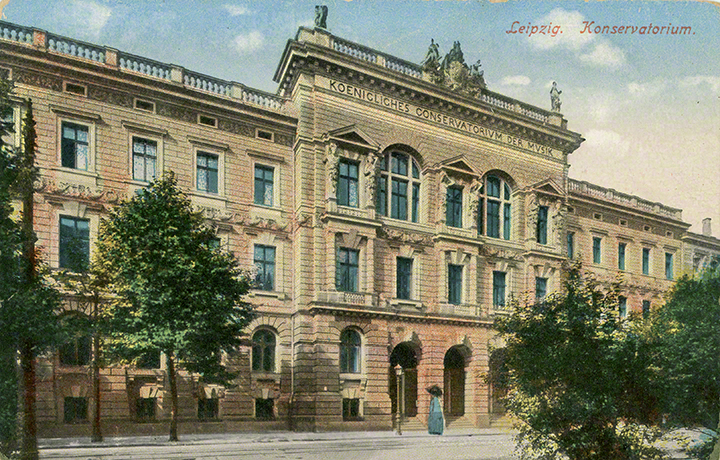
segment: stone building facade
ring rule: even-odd
[[[164,170],[173,170],[194,204],[215,228],[222,245],[248,267],[256,266],[259,281],[248,297],[260,314],[248,328],[246,344],[224,358],[240,374],[232,388],[205,385],[196,375],[180,372],[181,431],[196,432],[278,429],[323,430],[391,429],[398,407],[411,428],[425,425],[430,399],[424,389],[435,384],[443,387],[445,416],[450,426],[489,426],[503,411],[485,377],[496,360],[492,321],[512,299],[541,297],[558,288],[562,261],[576,257],[604,283],[624,275],[624,312],[653,308],[678,275],[700,269],[720,258],[720,241],[707,232],[691,234],[678,209],[568,178],[568,158],[583,142],[558,111],[547,111],[487,90],[478,67],[465,65],[461,51],[440,63],[431,55],[421,66],[336,37],[321,28],[301,28],[286,48],[274,77],[280,87],[274,95],[163,63],[22,26],[0,22],[0,71],[15,83],[16,121],[22,116],[23,100],[31,98],[38,129],[38,162],[42,175],[36,198],[36,232],[51,269],[68,268],[68,237],[81,238],[88,257],[103,214]],[[101,413],[105,435],[164,432],[169,413],[165,367],[160,355],[136,366],[114,366],[101,370]],[[38,373],[38,417],[42,436],[86,435],[92,404],[88,338],[80,337],[40,361]]]

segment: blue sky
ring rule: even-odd
[[[572,128],[587,139],[570,158],[570,176],[683,209],[683,218],[699,233],[703,217],[712,217],[715,236],[720,236],[720,3],[687,1],[518,1],[496,2],[464,0],[324,0],[329,7],[328,28],[333,34],[414,62],[421,62],[431,38],[440,44],[441,54],[447,53],[455,40],[460,41],[467,62],[480,60],[490,89],[544,108],[549,108],[549,88],[554,79],[562,91],[563,113]],[[4,20],[107,46],[272,92],[277,89],[272,77],[288,39],[294,37],[298,27],[313,25],[314,7],[320,0],[307,1],[175,0],[11,0],[3,12]],[[519,25],[559,25],[564,32],[553,35],[507,34],[516,20]],[[638,26],[636,34],[581,34],[585,21],[602,26]],[[639,34],[640,26],[690,26],[692,31],[686,35]]]

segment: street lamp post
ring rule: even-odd
[[[398,435],[402,435],[402,417],[401,406],[402,408],[401,399],[401,384],[403,369],[398,363],[394,368],[396,373],[397,394],[396,401],[396,411],[397,431]]]

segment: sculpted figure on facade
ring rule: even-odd
[[[328,179],[328,188],[331,197],[337,197],[337,182],[339,174],[339,155],[337,151],[337,144],[332,142],[326,145],[326,172]]]
[[[482,182],[477,180],[470,186],[469,193],[469,203],[472,222],[476,227],[478,221],[479,205],[481,197]]]
[[[560,202],[556,202],[554,212],[552,217],[553,227],[555,230],[555,238],[557,242],[558,247],[563,247],[565,236],[565,229],[567,218],[567,209],[565,205]]]
[[[378,167],[382,158],[382,154],[378,152],[371,152],[365,162],[365,170],[364,172],[366,180],[367,194],[367,200],[368,206],[374,206],[377,186]]]
[[[315,5],[315,27],[326,29],[327,27],[326,23],[328,11],[328,7],[325,5]]]
[[[554,112],[560,112],[561,108],[560,94],[563,93],[557,87],[557,83],[553,81],[552,87],[550,91],[551,103],[551,110]]]

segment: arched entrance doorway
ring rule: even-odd
[[[507,381],[508,371],[505,363],[506,349],[500,348],[491,353],[489,361],[489,373],[490,399],[489,403],[491,420],[500,418],[504,416],[506,412],[505,406],[502,401],[507,394]]]
[[[460,346],[456,346],[451,348],[446,352],[444,360],[444,411],[447,416],[460,416],[464,415],[465,403],[465,370],[466,360],[464,355]]]
[[[395,366],[399,364],[403,368],[404,382],[404,392],[402,396],[404,405],[403,414],[406,417],[413,417],[417,416],[417,401],[418,397],[417,378],[417,366],[418,362],[416,350],[416,346],[408,342],[404,342],[397,345],[393,350],[390,357],[389,380],[389,392],[391,399],[392,413],[397,414],[397,379]]]

